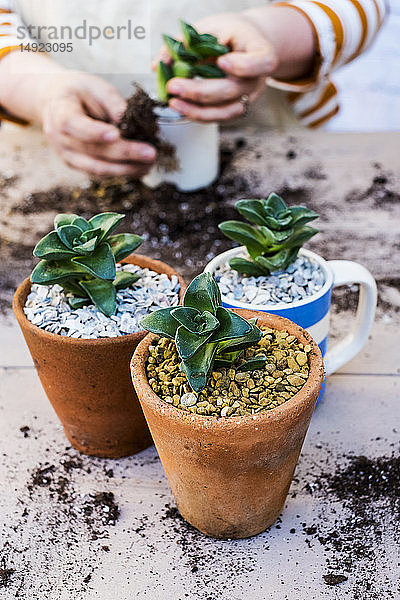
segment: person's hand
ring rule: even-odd
[[[148,144],[122,139],[116,126],[126,107],[126,102],[114,87],[99,77],[79,72],[64,71],[51,78],[51,83],[43,87],[41,107],[38,113],[43,130],[58,153],[68,165],[96,176],[122,176],[141,177],[149,171],[156,157],[156,150]]]
[[[214,34],[220,43],[231,46],[231,52],[218,58],[217,63],[229,76],[219,79],[187,79],[175,77],[168,82],[166,90],[175,97],[170,100],[170,107],[193,120],[202,121],[222,121],[241,116],[246,111],[246,101],[252,102],[258,98],[265,87],[265,80],[277,67],[278,59],[273,46],[261,32],[243,13],[233,14],[229,13],[208,17],[198,22],[194,26],[202,33],[206,32]],[[172,60],[165,46],[163,47],[157,60],[162,60],[167,63]]]

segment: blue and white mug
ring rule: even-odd
[[[348,362],[360,351],[367,341],[374,320],[377,298],[377,288],[374,278],[366,268],[355,262],[344,260],[337,260],[325,261],[319,254],[301,248],[299,255],[303,255],[319,265],[324,274],[325,283],[319,292],[313,295],[289,304],[285,303],[259,305],[228,299],[222,296],[223,307],[232,308],[241,308],[261,311],[279,315],[289,319],[307,330],[320,347],[324,359],[326,375],[332,374]],[[332,288],[346,284],[359,284],[360,288],[358,305],[354,326],[343,339],[327,350],[329,331]],[[221,266],[228,263],[231,258],[242,255],[246,248],[238,247],[221,254],[216,257],[205,267],[205,271],[214,275],[216,270]]]

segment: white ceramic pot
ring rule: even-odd
[[[155,166],[143,179],[144,183],[153,189],[165,181],[175,184],[181,191],[194,191],[208,186],[217,178],[219,170],[219,126],[215,123],[206,124],[190,121],[169,108],[160,110],[159,122],[160,132],[162,138],[176,147],[176,153],[179,166],[178,170],[168,172]]]
[[[246,308],[280,315],[289,319],[307,330],[318,344],[324,357],[326,375],[333,373],[349,361],[360,351],[367,341],[374,318],[377,299],[377,287],[374,279],[366,268],[355,262],[344,260],[325,261],[320,255],[302,248],[298,254],[305,256],[320,266],[325,276],[325,282],[321,290],[313,295],[291,303],[268,304],[260,305],[232,300],[222,296],[223,305],[228,308]],[[360,288],[359,299],[355,321],[353,327],[342,340],[327,350],[328,339],[332,288],[346,284],[359,284]],[[228,263],[230,259],[242,254],[245,248],[238,247],[218,255],[205,267],[205,271],[215,275],[216,268]]]

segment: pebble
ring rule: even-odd
[[[254,277],[254,276],[247,277],[231,269],[228,264],[221,265],[215,272],[215,277],[220,287],[221,293],[229,300],[234,300],[255,305],[284,303],[288,304],[316,294],[323,286],[325,282],[324,273],[318,264],[307,257],[301,255],[284,271],[277,271],[267,276]]]
[[[192,393],[187,393],[183,394],[180,400],[180,404],[183,406],[187,407],[195,405],[197,402],[197,397]]]
[[[24,310],[27,317],[32,323],[49,332],[68,337],[85,339],[106,338],[116,337],[137,332],[141,330],[139,323],[142,318],[149,313],[160,308],[166,308],[179,305],[179,293],[180,285],[176,276],[169,277],[165,274],[161,274],[129,264],[130,265],[117,265],[117,270],[141,274],[141,278],[132,287],[117,291],[117,310],[115,315],[108,317],[92,305],[77,309],[73,309],[68,303],[67,296],[59,285],[46,286],[32,285],[31,292],[28,296]]]
[[[166,338],[159,338],[150,346],[146,369],[149,384],[153,390],[164,402],[188,413],[217,417],[230,417],[256,414],[261,411],[273,409],[287,401],[303,387],[309,375],[308,353],[312,350],[309,345],[304,345],[294,336],[286,332],[263,327],[263,337],[258,343],[245,350],[243,355],[236,360],[230,367],[213,370],[204,390],[196,392],[190,389],[186,376],[180,369],[180,362],[174,341]],[[241,363],[261,353],[266,357],[265,367],[248,372],[240,371]]]

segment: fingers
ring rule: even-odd
[[[82,104],[88,108],[88,112],[93,116],[99,119],[109,120],[114,123],[118,123],[126,108],[126,100],[120,94],[116,88],[100,78],[95,77],[91,78],[87,78],[82,86],[78,90],[78,96]]]
[[[68,165],[74,168],[84,171],[90,175],[102,177],[105,176],[130,176],[136,178],[143,177],[148,171],[151,166],[145,166],[140,164],[118,163],[109,162],[94,158],[86,154],[75,152],[67,151],[62,154],[63,158]]]
[[[249,103],[254,102],[262,93],[265,88],[265,79],[259,78],[256,85],[253,85],[253,90],[249,94],[242,88],[242,94],[233,101],[221,104],[205,105],[197,104],[181,98],[172,98],[169,103],[171,108],[193,120],[205,122],[224,121],[239,117],[243,115],[246,109],[240,99],[245,93],[249,98]],[[205,83],[203,80],[198,83]]]
[[[143,163],[143,167],[151,166],[156,157],[156,150],[150,145],[138,142],[128,141],[120,139],[114,143],[108,144],[98,144],[76,143],[76,141],[67,138],[64,142],[64,147],[69,150],[86,154],[98,159],[112,162],[127,163]]]
[[[119,131],[115,126],[90,117],[84,113],[79,103],[72,99],[61,101],[57,109],[53,114],[52,120],[54,128],[62,134],[86,143],[108,143],[115,142],[119,137]]]
[[[229,74],[238,77],[253,78],[263,76],[265,77],[274,72],[278,65],[278,60],[276,54],[268,44],[266,47],[258,50],[243,52],[232,52],[218,58],[217,63],[219,67]]]
[[[232,102],[240,97],[244,94],[250,95],[256,90],[259,84],[259,79],[249,79],[241,80],[234,78],[213,79],[205,80],[174,78],[169,81],[167,85],[168,91],[172,94],[180,97],[181,99],[188,100],[194,103],[204,105],[218,105]]]
[[[223,121],[235,118],[241,116],[245,111],[244,105],[238,101],[217,106],[201,106],[176,98],[175,98],[170,101],[170,106],[181,114],[195,121],[210,122]]]

